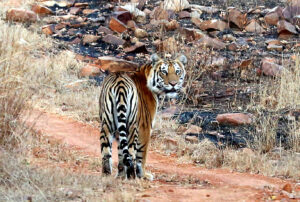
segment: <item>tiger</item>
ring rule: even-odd
[[[111,175],[112,171],[112,142],[115,137],[118,141],[118,170],[117,177],[128,178],[145,178],[153,181],[153,175],[145,172],[146,159],[150,140],[150,135],[153,125],[159,102],[163,96],[171,98],[175,98],[183,85],[186,72],[184,67],[187,63],[187,59],[185,55],[181,55],[175,59],[163,59],[156,54],[150,56],[151,61],[140,66],[138,70],[132,73],[109,73],[103,81],[99,101],[99,112],[101,124],[100,137],[100,145],[102,161],[102,171],[103,175]]]

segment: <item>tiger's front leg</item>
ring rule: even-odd
[[[139,134],[138,142],[137,146],[136,161],[136,173],[139,178],[145,178],[151,181],[152,181],[154,177],[153,176],[151,173],[148,172],[147,173],[145,168],[147,155],[148,151],[148,147],[150,143],[150,128],[148,129],[140,131],[145,133],[144,134],[144,135]]]

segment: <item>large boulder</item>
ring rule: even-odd
[[[6,14],[6,19],[10,21],[25,22],[35,22],[39,19],[38,18],[35,12],[28,10],[27,10],[20,8],[11,8],[13,9],[9,9]]]

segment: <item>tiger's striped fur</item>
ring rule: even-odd
[[[118,155],[119,159],[118,166],[118,176],[122,177],[133,178],[137,175],[140,178],[145,176],[145,166],[151,130],[155,116],[158,103],[158,99],[160,95],[165,94],[170,97],[176,96],[176,92],[180,90],[182,86],[185,74],[184,64],[187,62],[186,57],[182,55],[177,60],[162,60],[155,54],[151,56],[152,63],[147,64],[140,67],[139,71],[132,74],[118,73],[112,73],[108,75],[104,81],[99,101],[100,107],[100,120],[102,124],[100,136],[102,159],[102,172],[105,174],[111,174],[112,170],[112,142],[114,136],[118,137]],[[152,178],[148,174],[147,178]]]

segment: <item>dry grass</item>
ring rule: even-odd
[[[256,129],[254,135],[254,141],[248,143],[248,148],[238,150],[228,147],[224,149],[218,149],[213,143],[206,139],[197,143],[190,143],[186,141],[182,131],[178,130],[178,126],[175,121],[161,120],[159,116],[156,122],[160,123],[155,126],[153,146],[163,151],[167,154],[174,153],[179,157],[179,161],[189,161],[199,164],[208,168],[224,167],[241,172],[259,173],[270,176],[277,176],[285,178],[300,179],[300,156],[299,152],[300,136],[300,125],[299,120],[296,120],[294,116],[290,116],[291,112],[295,111],[299,111],[300,101],[299,103],[300,93],[300,75],[299,56],[294,65],[290,66],[286,65],[286,69],[280,77],[268,79],[259,85],[259,89],[253,97],[252,101],[248,108],[257,118],[255,124]],[[193,70],[188,67],[187,71],[186,93],[193,95],[192,103],[197,105],[196,95],[195,90],[197,90],[195,86],[199,86],[199,82],[197,77],[201,72],[195,76]],[[279,129],[287,134],[287,137],[281,137],[282,139],[287,138],[284,147],[277,135]],[[282,125],[280,119],[285,113],[282,112],[288,112],[288,121],[286,126]],[[196,66],[194,60],[190,63],[194,68],[200,65]],[[179,104],[184,107],[186,100]],[[202,68],[202,73],[208,70]]]
[[[253,113],[256,117],[254,137],[254,141],[248,144],[249,148],[238,150],[228,147],[224,149],[218,149],[213,143],[206,139],[196,144],[187,142],[182,132],[178,132],[178,126],[175,121],[169,120],[161,120],[161,116],[157,118],[153,138],[153,146],[158,149],[163,151],[167,154],[176,153],[180,161],[191,161],[209,168],[218,167],[224,167],[243,172],[261,173],[270,176],[279,176],[287,178],[300,179],[300,154],[300,122],[291,116],[285,129],[280,121],[284,111],[290,112],[299,110],[300,104],[300,57],[298,57],[293,65],[285,64],[286,70],[282,73],[281,77],[266,79],[263,78],[258,90],[253,96],[251,103],[244,110]],[[179,35],[175,37],[169,37],[162,27],[160,31],[160,40],[168,40],[167,52],[174,55],[180,51],[184,53],[188,58],[189,63],[186,67],[187,72],[183,98],[179,104],[181,110],[186,109],[186,103],[189,106],[201,107],[201,98],[196,97],[203,93],[202,82],[200,79],[208,73],[212,73],[218,69],[211,65],[214,58],[218,58],[218,53],[206,47],[198,47],[193,43],[193,47],[183,48],[186,45]],[[287,134],[287,140],[284,147],[278,139],[278,128]],[[242,85],[237,78],[235,85]],[[205,78],[208,83],[211,78]]]
[[[98,174],[90,174],[83,172],[73,172],[69,169],[55,168],[52,166],[48,168],[44,166],[42,170],[40,166],[37,167],[26,158],[6,152],[1,152],[0,165],[0,201],[72,201],[76,200],[85,201],[99,201],[100,198],[103,201],[133,201],[135,195],[138,189],[140,191],[150,187],[150,182],[142,180],[136,180],[126,181],[112,177],[103,177]],[[50,161],[49,164],[54,165],[56,163]]]
[[[155,128],[152,137],[153,138],[152,147],[161,151],[168,155],[171,154],[176,154],[179,162],[192,162],[207,168],[228,168],[235,171],[242,172],[259,173],[268,176],[275,176],[285,178],[300,179],[300,175],[299,171],[300,167],[300,154],[292,151],[293,150],[275,149],[267,153],[262,153],[258,150],[254,150],[249,148],[239,149],[239,150],[228,147],[224,149],[219,149],[210,141],[206,139],[203,140],[198,143],[191,143],[186,141],[185,138],[175,121],[161,120],[161,118],[157,117]],[[263,141],[258,143],[263,144]]]
[[[26,201],[85,200],[92,199],[97,200],[101,197],[106,196],[105,190],[111,190],[114,194],[106,198],[117,202],[122,196],[125,201],[132,201],[132,195],[135,191],[135,187],[147,186],[147,182],[135,181],[130,182],[127,188],[124,182],[113,177],[103,178],[98,174],[88,174],[70,173],[70,169],[60,169],[50,166],[45,168],[37,167],[39,161],[58,166],[66,163],[74,166],[85,162],[97,169],[99,165],[98,158],[90,158],[82,154],[69,152],[66,156],[66,150],[60,144],[51,144],[47,141],[42,141],[31,133],[21,122],[21,115],[33,106],[44,108],[64,113],[58,109],[60,104],[70,106],[70,115],[76,115],[81,120],[85,117],[91,117],[91,113],[97,113],[93,106],[97,106],[97,89],[88,87],[87,82],[82,82],[73,88],[67,85],[78,80],[78,68],[83,65],[75,59],[75,55],[69,51],[55,52],[52,40],[38,33],[34,26],[27,29],[20,25],[9,24],[0,19],[0,66],[0,143],[1,147],[0,154],[0,201]],[[43,151],[41,156],[36,153],[37,149]],[[1,16],[3,16],[4,7],[1,7]]]
[[[257,115],[258,119],[257,124],[257,143],[256,148],[263,152],[267,152],[277,147],[281,147],[280,142],[276,141],[277,132],[279,128],[289,134],[288,137],[281,137],[283,138],[287,138],[287,144],[285,147],[296,152],[300,152],[300,123],[292,114],[300,110],[300,67],[299,62],[300,58],[298,54],[294,65],[285,65],[285,71],[282,72],[281,76],[274,79],[270,79],[266,82],[262,83],[256,95],[253,96],[252,102],[249,107],[249,109],[254,111]],[[282,127],[280,120],[284,116],[288,119],[286,128],[281,128]]]
[[[31,155],[31,151],[37,147],[45,151],[47,155],[39,158],[55,165],[62,163],[74,165],[88,161],[91,170],[99,169],[98,158],[86,157],[79,153],[65,153],[66,149],[59,144],[51,145],[45,143],[38,145],[41,141],[35,137],[19,122],[22,111],[34,106],[75,118],[82,121],[98,123],[98,104],[99,89],[88,84],[88,80],[78,78],[79,67],[84,65],[75,60],[75,55],[68,51],[54,52],[53,43],[50,39],[38,33],[37,29],[33,26],[27,29],[20,25],[9,25],[0,19],[0,51],[0,145],[6,145],[5,149],[0,151],[0,200],[13,201],[25,201],[31,199],[35,201],[53,200],[96,200],[100,197],[110,199],[109,201],[132,201],[134,193],[148,187],[150,183],[142,181],[122,181],[112,178],[103,178],[98,175],[71,173],[64,169],[53,169],[53,167],[42,169],[38,168],[24,154]],[[271,176],[281,176],[287,178],[300,179],[300,174],[299,145],[300,139],[299,121],[293,120],[290,125],[289,141],[290,151],[282,150],[275,140],[276,127],[278,126],[278,116],[262,116],[262,120],[257,122],[258,135],[255,144],[251,145],[251,150],[236,150],[229,148],[221,150],[208,140],[201,141],[197,144],[185,142],[183,134],[176,132],[178,125],[173,122],[157,119],[157,123],[162,123],[155,127],[153,145],[166,153],[176,153],[180,161],[191,161],[209,168],[224,167],[243,172],[260,173]],[[271,109],[266,100],[276,100],[271,110],[276,113],[284,109],[299,109],[300,103],[299,87],[300,81],[299,58],[295,66],[284,72],[282,77],[271,81],[271,85],[262,85],[257,95],[259,99],[259,104],[249,106],[263,115],[262,111]],[[205,71],[206,61],[212,59],[209,50],[202,49],[201,55],[205,55],[209,58],[202,64],[197,64],[198,56],[193,54],[197,47],[185,51],[189,61],[185,91],[187,95],[182,103],[182,108],[187,101],[198,106],[197,96],[188,101],[189,96],[201,93],[194,87],[202,84],[198,80],[199,76]],[[111,191],[112,195],[106,195],[105,190]],[[4,17],[4,12],[0,9],[0,15]],[[178,44],[172,48],[177,52],[177,48]],[[256,151],[252,148],[260,148]],[[25,149],[30,152],[24,153]]]
[[[285,149],[278,140],[277,133],[278,128],[282,127],[279,123],[279,119],[282,115],[282,111],[290,111],[299,110],[300,102],[299,103],[300,91],[300,74],[299,59],[297,59],[296,64],[283,73],[281,77],[268,80],[268,85],[265,83],[261,85],[251,104],[247,107],[254,112],[257,117],[255,137],[254,142],[250,143],[248,148],[238,150],[228,147],[224,149],[218,149],[213,143],[206,139],[197,143],[190,143],[185,140],[185,135],[183,135],[174,121],[162,120],[158,118],[154,133],[154,138],[153,145],[168,154],[175,153],[179,157],[179,161],[189,161],[199,164],[208,168],[224,167],[241,172],[259,173],[270,176],[277,176],[285,178],[300,179],[300,156],[299,152],[300,134],[299,122],[294,117],[290,116],[288,127],[280,130],[286,131],[288,135]],[[266,103],[266,100],[270,100],[270,96],[274,96],[271,101],[275,100],[275,104]],[[188,82],[188,84],[195,82],[196,79]],[[194,89],[189,86],[190,89]]]

